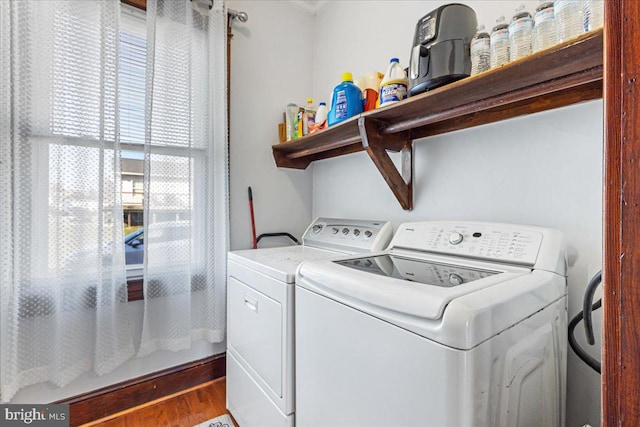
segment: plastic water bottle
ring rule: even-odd
[[[490,37],[490,54],[491,68],[495,68],[503,65],[509,61],[509,30],[504,16],[502,16],[496,20],[496,26],[492,29]]]
[[[331,126],[363,112],[363,105],[362,92],[353,82],[353,77],[351,72],[346,72],[342,74],[342,83],[334,88],[332,103],[332,107],[328,115],[328,125]]]
[[[407,76],[403,68],[400,66],[398,58],[392,58],[388,68],[380,85],[379,98],[380,96],[380,106],[393,104],[394,103],[407,98],[408,90],[408,81]]]
[[[604,0],[585,0],[583,4],[583,23],[584,31],[587,32],[603,27],[604,23]]]
[[[583,22],[582,5],[581,0],[556,0],[554,3],[554,8],[556,23],[556,41],[559,43],[566,41],[580,35],[583,31]]]
[[[471,69],[471,76],[488,70],[491,68],[490,55],[490,37],[488,33],[483,31],[485,30],[484,24],[477,27],[477,32],[471,41],[470,50],[472,66]]]
[[[533,20],[531,14],[525,10],[525,5],[520,5],[516,10],[509,25],[509,45],[510,59],[511,61],[526,57],[532,53],[532,38]]]
[[[540,3],[536,9],[534,18],[533,39],[533,52],[537,52],[548,48],[552,46],[556,43],[556,26],[553,2],[546,0],[540,0]]]

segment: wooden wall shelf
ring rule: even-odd
[[[412,141],[417,139],[565,106],[602,97],[603,61],[603,31],[597,30],[506,65],[416,96],[392,105],[364,113],[320,132],[293,141],[271,146],[277,167],[304,169],[314,161],[366,150],[405,210],[412,208],[412,178],[413,172]],[[388,157],[387,151],[403,151],[402,173],[397,171]]]

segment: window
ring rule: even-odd
[[[125,260],[129,277],[141,276],[144,251],[143,229],[144,181],[145,98],[146,60],[146,32],[145,13],[135,8],[122,4],[120,41],[119,100],[120,126],[122,191],[125,244]]]
[[[0,235],[4,241],[1,271],[2,301],[2,400],[9,400],[20,387],[49,381],[62,387],[92,369],[99,375],[109,373],[137,351],[140,357],[158,350],[182,351],[193,341],[223,342],[225,328],[225,269],[228,246],[228,187],[226,131],[225,52],[226,11],[222,2],[207,17],[192,8],[191,2],[169,2],[156,14],[154,1],[146,18],[155,30],[144,43],[145,21],[121,10],[119,2],[26,1],[0,2],[1,17],[12,16],[0,26],[0,47],[4,54],[0,75],[1,109],[10,120],[3,124],[0,176]],[[144,259],[144,313],[139,345],[133,345],[126,302],[140,297],[141,283],[125,273],[125,246],[144,256],[128,264],[140,266]],[[123,203],[125,199],[127,227],[140,227],[123,238]],[[153,54],[153,73],[143,70]]]
[[[123,4],[120,40],[119,101],[123,212],[125,225],[125,257],[129,277],[141,277],[145,250],[186,254],[183,258],[148,257],[150,263],[157,259],[159,264],[169,265],[173,263],[198,262],[198,257],[204,257],[205,232],[199,232],[191,239],[192,231],[204,229],[203,210],[206,150],[202,145],[203,135],[193,135],[193,109],[199,106],[198,102],[204,102],[204,95],[183,90],[179,84],[175,92],[164,89],[154,102],[154,145],[148,151],[151,182],[146,188],[144,180],[146,81],[146,31],[145,12]],[[172,88],[174,83],[185,76],[158,73],[156,77],[164,88]],[[150,208],[148,219],[150,225],[133,239],[129,238],[143,227],[146,190],[154,197],[146,202]],[[154,243],[153,247],[145,247],[144,233]],[[206,131],[196,130],[204,135]]]
[[[105,266],[112,262],[113,228],[114,203],[100,205],[95,199],[98,192],[119,193],[112,188],[119,184],[123,211],[124,258],[129,279],[141,278],[145,251],[156,241],[150,238],[165,229],[156,247],[158,256],[149,261],[156,268],[181,264],[204,265],[207,238],[206,201],[213,189],[204,185],[209,175],[205,169],[209,127],[196,112],[207,110],[208,89],[191,92],[183,90],[184,83],[172,94],[170,85],[182,78],[168,71],[161,75],[157,84],[165,88],[154,102],[154,146],[146,148],[150,166],[150,185],[144,182],[146,83],[146,12],[121,4],[120,34],[106,34],[114,40],[108,46],[119,47],[120,64],[116,82],[114,78],[104,80],[104,85],[85,86],[83,82],[90,73],[94,82],[102,66],[96,54],[95,67],[87,68],[86,59],[77,57],[75,52],[83,48],[83,40],[74,33],[60,33],[54,41],[55,76],[48,77],[45,70],[34,71],[44,81],[53,78],[51,114],[33,129],[34,163],[49,166],[40,168],[30,185],[39,195],[33,197],[33,209],[41,218],[34,222],[31,259],[37,260],[34,275],[46,279],[52,271],[60,268],[70,275],[94,274],[98,266]],[[119,127],[111,120],[103,125],[99,109],[103,103],[110,109],[108,117],[114,117],[116,108],[119,114]],[[113,167],[115,152],[112,144],[117,130],[120,137],[120,171]],[[88,243],[77,239],[70,245],[68,235],[104,236],[103,241]],[[46,217],[53,199],[59,212],[54,223]],[[204,69],[205,58],[195,57],[193,67],[195,73]],[[149,229],[144,231],[145,206],[151,206],[148,215]],[[87,179],[89,173],[100,171],[101,181]],[[51,129],[52,137],[39,136],[38,129]],[[79,22],[80,31],[98,31]],[[154,197],[145,201],[147,190]],[[202,42],[195,36],[192,44]],[[72,19],[62,13],[60,19]],[[82,163],[86,164],[83,170],[76,165]],[[173,248],[181,255],[172,256]],[[152,233],[145,239],[145,231]]]

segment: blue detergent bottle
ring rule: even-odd
[[[342,83],[334,88],[332,103],[332,107],[328,115],[328,125],[331,126],[363,112],[363,104],[362,91],[353,82],[353,78],[351,72],[346,72],[342,74]]]

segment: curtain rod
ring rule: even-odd
[[[227,13],[231,18],[239,21],[243,23],[247,22],[248,20],[248,15],[246,12],[238,11],[232,9],[228,9]],[[214,0],[209,0],[208,8],[211,10],[212,9],[214,4]],[[202,2],[205,0],[195,0],[196,2]],[[190,0],[190,1],[194,1],[194,0]],[[127,0],[122,0],[125,1]]]
[[[232,18],[244,23],[248,21],[248,14],[245,12],[241,12],[232,9],[228,9],[228,15]],[[139,9],[146,10],[146,0],[121,0],[121,2],[137,8]],[[213,0],[211,0],[211,3],[209,7],[211,9],[213,5]]]

